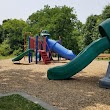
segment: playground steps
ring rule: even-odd
[[[50,59],[47,54],[44,50],[39,50],[39,52],[42,58],[44,63],[46,64],[50,63]]]

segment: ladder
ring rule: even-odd
[[[44,63],[46,64],[50,63],[50,59],[47,54],[46,51],[42,50],[38,50],[42,58]]]

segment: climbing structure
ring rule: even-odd
[[[24,42],[24,52],[19,55],[11,60],[14,62],[15,61],[20,61],[24,56],[28,54],[28,57],[29,63],[32,62],[32,57],[33,53],[32,55],[33,51],[35,54],[36,65],[42,58],[42,61],[46,64],[50,63],[50,61],[52,58],[52,56],[51,51],[60,55],[60,56],[69,60],[71,60],[76,57],[76,56],[72,50],[67,49],[61,45],[59,41],[54,41],[56,40],[49,39],[50,35],[45,29],[40,35],[40,36],[33,37],[31,36],[28,37],[28,47],[26,47],[26,42]],[[25,39],[26,41],[26,36]],[[59,40],[61,40],[60,38]]]
[[[50,36],[48,35],[50,34],[43,34],[43,36],[37,36],[36,38],[32,37],[29,37],[28,44],[28,49],[30,49],[34,50],[34,51],[36,55],[35,54],[36,58],[36,65],[38,63],[38,59],[41,59],[42,57],[42,61],[46,64],[50,63],[50,59],[51,51],[48,50],[50,50],[47,43],[46,42],[46,37]],[[32,54],[30,51],[28,57],[29,59],[29,63],[32,62]]]

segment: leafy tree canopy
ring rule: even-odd
[[[27,18],[27,23],[30,25],[31,29],[30,31],[33,32],[34,36],[37,32],[39,35],[41,31],[46,29],[47,30],[48,30],[50,34],[52,39],[58,40],[59,36],[61,36],[63,43],[63,45],[67,48],[74,50],[75,50],[75,47],[73,46],[77,45],[77,43],[75,39],[76,39],[75,36],[79,35],[77,34],[73,34],[73,31],[79,30],[80,32],[80,26],[82,25],[78,25],[77,27],[78,22],[76,13],[75,12],[74,8],[71,8],[66,6],[58,7],[60,6],[56,6],[53,8],[49,8],[51,7],[47,5],[43,7],[45,8],[41,10],[36,12],[29,16],[28,20]]]
[[[9,20],[4,20],[3,23],[2,27],[3,29],[3,33],[2,37],[4,40],[8,38],[9,39],[9,43],[12,53],[15,49],[16,51],[19,47],[23,47],[23,39],[24,41],[23,37],[23,33],[22,33],[24,28],[28,25],[27,24],[25,21],[21,20],[13,19],[14,20],[10,19],[7,19]]]
[[[101,20],[101,16],[99,15],[90,15],[87,19],[85,25],[83,27],[83,34],[84,40],[83,38],[84,42],[84,45],[87,46],[88,45],[93,41],[99,38],[100,34],[99,36],[98,26]]]
[[[110,18],[110,3],[108,6],[107,4],[102,12],[102,19],[105,20],[108,18]]]

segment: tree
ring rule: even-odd
[[[85,24],[83,28],[83,31],[84,43],[85,46],[89,45],[91,42],[99,38],[100,36],[98,29],[98,25],[100,24],[101,20],[101,16],[99,15],[92,15],[88,17]]]
[[[82,21],[81,23],[78,19],[75,26],[75,27],[72,34],[72,39],[75,39],[71,41],[77,42],[75,43],[72,42],[72,43],[71,47],[72,46],[76,49],[73,51],[76,51],[74,52],[78,54],[83,48],[83,42],[82,38],[83,40],[82,29],[83,26]]]
[[[76,39],[78,38],[76,37],[78,34],[73,35],[73,31],[76,31],[76,27],[78,29],[76,25],[77,21],[78,22],[76,14],[74,10],[74,8],[71,8],[66,6],[58,7],[60,6],[56,6],[53,8],[49,8],[51,7],[47,5],[43,7],[45,8],[41,10],[36,12],[29,16],[28,20],[27,18],[27,23],[29,24],[31,28],[31,32],[35,35],[37,32],[38,34],[42,31],[40,30],[48,30],[50,34],[52,39],[58,40],[58,37],[61,36],[63,44],[66,48],[71,49],[74,51],[75,51],[75,45],[77,45]]]
[[[2,36],[3,38],[3,29],[1,24],[0,26],[0,42],[1,44],[3,40]]]
[[[9,43],[9,39],[5,39],[7,40],[4,40],[0,46],[0,55],[4,56],[8,56],[10,54],[11,50]]]
[[[104,11],[103,9],[101,16],[102,14],[102,20],[107,20],[105,19],[110,18],[110,5],[106,5],[104,9]]]
[[[15,50],[19,50],[17,49],[21,48],[20,51],[22,49],[23,51],[23,41],[24,43],[23,39],[24,41],[23,37],[23,33],[22,33],[24,28],[28,25],[27,24],[25,21],[21,20],[13,19],[14,20],[11,19],[7,19],[9,20],[4,20],[3,23],[2,28],[3,26],[3,40],[8,39],[9,39],[9,43],[11,50],[9,51],[12,51],[8,53],[13,53],[14,51]]]

